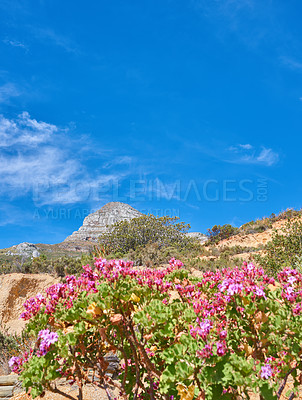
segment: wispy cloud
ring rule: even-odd
[[[28,52],[28,47],[23,43],[16,40],[6,39],[4,39],[3,42],[4,43],[13,47],[20,48],[22,49],[26,52]]]
[[[264,41],[271,36],[273,31],[272,22],[274,15],[271,9],[270,1],[258,2],[254,0],[193,0],[194,8],[211,22],[215,24],[215,31],[220,40],[224,40],[226,35],[229,33],[236,34],[239,41],[244,42],[244,44],[250,48],[256,48]],[[267,15],[271,15],[268,22]]]
[[[246,150],[250,150],[254,147],[250,144],[239,144],[238,146],[243,149]]]
[[[243,43],[246,47],[254,52],[260,51],[262,58],[269,53],[270,60],[279,66],[280,64],[294,70],[302,70],[302,63],[294,56],[301,53],[301,41],[299,35],[294,32],[291,28],[290,23],[284,10],[288,10],[287,3],[277,3],[270,0],[191,0],[196,10],[211,23],[215,25],[214,31],[219,40],[224,41],[228,41],[230,32],[232,37],[236,37],[239,42]]]
[[[229,147],[228,152],[232,153],[232,158],[227,160],[228,162],[240,164],[245,164],[262,165],[270,167],[276,164],[279,160],[279,154],[270,148],[262,147],[258,149],[253,146],[249,144],[244,145],[240,144],[238,145]]]
[[[300,62],[298,61],[293,58],[285,56],[281,56],[280,59],[283,65],[284,65],[293,70],[298,71],[302,71],[302,62]]]
[[[73,138],[72,132],[65,128],[62,128],[48,122],[40,121],[30,117],[29,113],[24,112],[14,119],[10,119],[0,116],[0,196],[14,198],[31,195],[36,204],[70,204],[80,202],[89,202],[100,201],[100,193],[102,193],[102,187],[110,181],[121,179],[127,175],[127,169],[123,167],[121,172],[113,168],[109,170],[103,166],[109,163],[103,158],[94,170],[90,170],[87,165],[87,160],[83,159],[81,152],[77,150],[78,144]],[[119,157],[114,165],[119,165],[121,161]],[[111,157],[113,166],[115,157]],[[93,147],[90,150],[93,155]]]
[[[21,94],[20,90],[19,90],[15,84],[11,83],[7,83],[1,86],[0,87],[0,104],[8,102],[11,98],[20,96]]]
[[[243,150],[252,150],[253,148],[254,147],[250,144],[239,144],[235,146],[232,146],[228,149],[231,151],[237,153]]]
[[[30,27],[30,28],[33,32],[36,38],[37,39],[44,42],[45,44],[45,40],[50,43],[56,46],[60,47],[67,52],[76,55],[80,55],[82,52],[77,44],[70,38],[49,28],[42,28]]]
[[[254,9],[255,5],[255,0],[209,0],[211,1],[205,0],[193,0],[194,5],[201,9],[205,15],[209,17],[213,17],[213,15],[218,13],[226,16],[230,18],[233,18],[237,16],[237,14],[245,10],[250,11]]]
[[[103,168],[110,168],[114,166],[120,165],[124,165],[131,164],[133,160],[133,158],[128,156],[119,156],[114,159],[109,161],[103,165]]]

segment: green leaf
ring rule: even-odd
[[[273,390],[269,385],[268,383],[264,383],[260,388],[260,392],[264,399],[271,400],[277,400],[277,396],[275,395]]]

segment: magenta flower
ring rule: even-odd
[[[226,330],[222,330],[219,335],[220,339],[225,339],[227,336],[227,331]]]
[[[242,291],[243,289],[243,285],[241,284],[234,283],[230,285],[227,290],[227,294],[229,295],[233,295]]]
[[[217,355],[222,356],[226,353],[227,350],[226,345],[224,342],[218,342],[216,343],[217,351]]]
[[[201,336],[204,340],[206,337],[209,333],[212,327],[212,322],[210,320],[206,319],[204,321],[199,324],[199,328],[197,328],[197,332],[199,336]]]
[[[290,276],[287,281],[288,281],[288,283],[292,285],[296,280],[297,282],[297,280],[294,276]]]
[[[265,364],[267,365],[261,367],[261,378],[264,379],[269,379],[272,375],[272,370],[270,365],[269,364]]]
[[[256,287],[255,294],[259,297],[264,297],[266,300],[266,296],[264,290],[262,288]]]
[[[50,332],[49,329],[45,329],[47,330],[41,330],[38,335],[38,339],[39,337],[41,340],[39,348],[40,352],[38,355],[43,355],[47,354],[51,345],[58,341],[58,334],[55,332]]]
[[[13,367],[17,364],[18,366],[19,358],[15,356],[14,356],[9,360],[9,364],[8,362],[10,368],[13,369]]]
[[[198,351],[197,352],[197,356],[200,358],[208,358],[213,355],[212,350],[212,345],[208,345],[207,343],[204,348]]]

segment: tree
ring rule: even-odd
[[[226,239],[233,235],[237,232],[238,228],[234,227],[230,224],[226,224],[221,226],[219,225],[215,225],[210,229],[206,230],[208,231],[207,236],[208,234],[209,240],[213,243],[217,243],[221,240]]]
[[[156,217],[152,215],[143,215],[143,216],[126,221],[117,222],[109,228],[107,232],[102,235],[99,239],[101,246],[107,249],[108,252],[125,254],[131,250],[136,250],[151,243],[156,243],[160,249],[166,248],[171,246],[180,250],[192,246],[194,241],[185,234],[191,226],[179,221],[177,217],[170,217],[166,216],[162,217]]]

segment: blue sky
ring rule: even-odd
[[[109,201],[123,201],[142,211],[160,215],[173,214],[192,225],[192,230],[204,232],[215,224],[231,223],[238,226],[248,221],[291,207],[300,208],[302,195],[300,158],[302,139],[302,48],[301,1],[245,0],[148,0],[116,1],[0,0],[0,248],[26,241],[37,243],[58,243],[81,225],[84,217]]]

